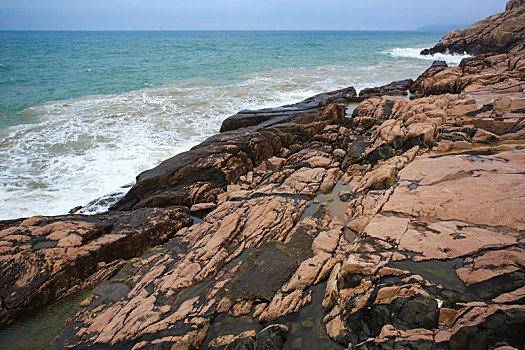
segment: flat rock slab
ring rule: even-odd
[[[517,150],[477,159],[468,155],[445,155],[439,158],[431,157],[419,157],[399,173],[399,184],[390,200],[385,205],[382,211],[397,213],[422,219],[435,220],[457,220],[475,225],[500,226],[517,231],[525,229],[525,222],[522,211],[516,209],[525,207],[525,172],[525,150]]]
[[[419,155],[399,172],[396,186],[379,212],[370,221],[343,260],[339,270],[334,269],[328,284],[323,304],[331,311],[325,318],[329,329],[340,323],[338,313],[342,313],[344,322],[354,327],[337,326],[331,333],[332,340],[344,337],[353,343],[373,348],[395,346],[415,348],[431,348],[435,345],[461,349],[475,343],[477,348],[485,348],[503,339],[514,346],[522,343],[523,336],[516,335],[516,330],[524,325],[523,293],[525,252],[522,246],[525,223],[522,209],[525,204],[525,150],[516,149],[496,154],[476,156],[470,153],[431,154]]]
[[[518,244],[525,225],[522,212],[515,209],[525,207],[525,172],[525,151],[521,150],[485,157],[479,160],[467,155],[445,155],[441,157],[424,156],[418,157],[399,173],[398,185],[393,194],[383,207],[382,213],[374,217],[365,230],[367,236],[394,244],[398,251],[408,254],[416,261],[439,259],[451,259],[471,255],[482,250],[492,248],[502,248]],[[397,260],[406,258],[406,255],[400,255]]]
[[[368,98],[378,96],[388,95],[399,96],[406,96],[408,90],[413,82],[410,78],[405,80],[393,82],[389,84],[378,87],[371,88],[367,88],[360,91],[359,96],[363,98]]]
[[[270,301],[283,284],[285,284],[298,266],[293,259],[270,243],[265,243],[245,260],[232,280],[225,286],[231,293],[231,298],[236,299],[251,299],[260,298]]]

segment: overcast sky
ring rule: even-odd
[[[195,0],[0,0],[0,29],[6,30],[188,30],[211,29],[223,30],[258,29],[272,30],[301,29],[338,30],[408,30],[429,25],[465,25],[504,10],[507,0],[367,0]]]

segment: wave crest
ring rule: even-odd
[[[433,55],[421,55],[420,52],[425,48],[395,48],[385,52],[394,57],[410,58],[426,60],[441,60],[445,61],[450,64],[454,65],[458,65],[462,59],[472,57],[472,56],[465,53],[463,54],[447,54],[437,53]]]
[[[94,213],[104,211],[114,198],[128,190],[119,188],[122,184],[132,182],[137,174],[176,154],[187,150],[217,132],[223,120],[241,109],[271,107],[296,102],[321,92],[352,86],[358,90],[368,87],[384,85],[389,82],[415,76],[428,67],[427,61],[405,60],[401,63],[387,60],[371,66],[321,66],[306,68],[288,68],[248,74],[235,81],[213,81],[202,78],[194,78],[165,85],[110,95],[90,95],[75,99],[51,101],[22,111],[37,122],[33,124],[21,124],[0,130],[0,201],[3,207],[0,213],[0,219],[34,215],[54,215],[66,213],[69,209],[89,202],[95,198],[103,197],[84,208],[81,213]]]

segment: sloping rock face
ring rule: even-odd
[[[518,7],[524,5],[525,3],[523,0],[509,0],[506,6],[506,11],[508,11],[513,10],[513,9]]]
[[[109,277],[122,267],[126,259],[141,255],[146,248],[167,242],[179,228],[193,224],[187,208],[176,207],[163,209],[146,209],[128,213],[114,213],[91,216],[73,215],[50,217],[40,217],[0,222],[0,295],[1,301],[0,328],[25,315],[53,301],[58,297],[75,291],[75,287],[83,283],[93,285]]]
[[[462,31],[457,30],[447,33],[435,47],[424,50],[420,53],[424,55],[439,53],[454,53],[461,54],[465,53],[476,55],[487,53],[503,53],[508,51],[513,48],[516,44],[522,44],[525,37],[525,7],[523,1],[519,0],[510,0],[507,5],[504,13],[497,14],[477,22],[473,24],[468,28]]]
[[[163,162],[155,168],[144,172],[137,177],[136,183],[126,196],[113,207],[114,210],[127,210],[151,207],[163,207],[173,205],[191,206],[198,203],[216,202],[218,195],[226,191],[228,185],[235,184],[239,178],[271,157],[278,155],[282,148],[287,148],[293,145],[300,145],[303,140],[307,140],[317,133],[322,132],[328,120],[345,117],[344,105],[333,105],[329,108],[320,106],[308,113],[285,115],[279,118],[272,119],[252,127],[222,133],[211,137],[189,151],[178,155]]]
[[[127,282],[129,293],[120,300],[100,302],[101,298],[95,297],[88,314],[81,314],[73,323],[75,337],[57,339],[59,346],[140,348],[181,346],[192,347],[223,345],[226,341],[247,343],[260,329],[253,324],[274,325],[280,317],[296,313],[312,301],[312,286],[322,282],[333,265],[332,258],[340,241],[346,241],[342,219],[332,218],[325,205],[320,207],[313,216],[305,214],[314,197],[330,190],[342,176],[341,163],[348,145],[354,137],[348,128],[342,125],[347,123],[344,105],[328,105],[306,124],[279,123],[271,125],[274,130],[299,135],[288,148],[283,147],[275,153],[280,156],[267,159],[240,177],[235,185],[230,185],[216,197],[217,207],[204,217],[203,221],[178,231],[172,239],[157,250],[144,256],[131,265]],[[226,318],[243,318],[244,328],[236,333],[228,333]],[[271,335],[267,349],[274,349],[286,338]],[[235,135],[254,134],[262,130],[252,127]],[[255,341],[261,342],[262,332]],[[65,334],[71,334],[71,329],[66,329]]]

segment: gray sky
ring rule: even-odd
[[[461,25],[468,24],[504,10],[507,0],[397,0],[325,0],[178,0],[0,0],[0,29],[15,30],[183,30],[216,29],[220,30],[255,29],[285,30],[291,29],[350,30],[374,29],[381,30],[407,30],[429,25]]]

